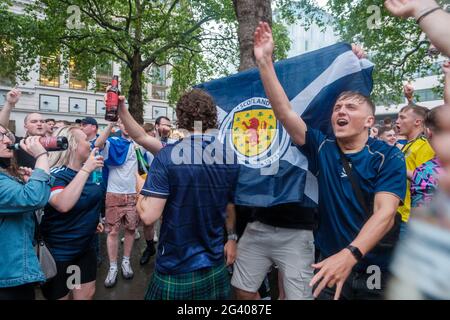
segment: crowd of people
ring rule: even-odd
[[[0,242],[2,246],[0,258],[0,299],[34,299],[37,284],[46,299],[93,299],[95,294],[99,253],[99,233],[105,232],[109,267],[104,286],[111,289],[118,282],[119,268],[125,281],[135,276],[130,260],[138,228],[142,224],[146,247],[139,262],[144,265],[156,254],[155,267],[144,298],[151,300],[230,299],[259,299],[268,272],[276,264],[280,299],[363,299],[402,298],[405,292],[414,292],[418,298],[449,298],[448,268],[450,243],[439,237],[437,246],[418,250],[410,246],[423,236],[423,223],[450,235],[450,156],[447,148],[450,131],[450,62],[444,63],[445,84],[444,105],[429,110],[414,102],[413,88],[407,84],[404,89],[408,104],[399,111],[396,121],[386,118],[380,125],[375,123],[375,107],[371,99],[357,92],[343,91],[335,101],[331,118],[333,135],[329,136],[308,125],[293,110],[275,71],[272,60],[274,47],[271,28],[261,21],[254,34],[254,54],[265,91],[277,119],[289,134],[293,144],[308,160],[308,168],[318,179],[319,203],[288,203],[266,208],[237,206],[234,201],[240,170],[238,160],[229,161],[230,150],[210,132],[219,126],[216,106],[210,95],[199,89],[192,89],[182,95],[176,105],[177,130],[173,130],[171,120],[162,116],[152,124],[139,125],[126,108],[124,95],[119,97],[118,120],[99,132],[97,121],[89,116],[74,124],[45,118],[40,113],[30,113],[24,120],[25,137],[17,137],[8,128],[11,110],[20,100],[21,92],[15,88],[7,94],[6,103],[0,112]],[[415,18],[432,43],[445,55],[450,55],[450,16],[432,0],[388,0],[385,7],[395,15]],[[37,232],[41,235],[55,262],[57,275],[47,278],[35,249]],[[47,136],[67,137],[67,150],[47,152],[39,138]],[[79,285],[69,286],[69,269],[74,266],[80,271]],[[415,262],[433,259],[432,251],[445,263],[427,267]],[[425,274],[439,284],[437,289],[428,282],[416,280]],[[379,271],[379,281],[370,286],[374,265]],[[124,233],[122,258],[119,265],[119,236]],[[7,147],[17,142],[21,147],[14,151]],[[363,55],[358,47],[352,49],[360,59]]]

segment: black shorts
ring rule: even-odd
[[[57,275],[40,287],[45,298],[49,300],[56,300],[65,297],[70,292],[69,285],[76,285],[76,281],[80,280],[80,284],[88,283],[96,280],[97,266],[97,261],[95,249],[92,248],[87,251],[72,261],[56,262],[57,268]],[[78,280],[76,274],[77,268],[72,266],[78,266],[80,272]]]
[[[31,284],[27,284],[14,287],[12,287],[0,288],[0,301],[3,300],[35,300],[35,285],[36,284],[32,283]]]

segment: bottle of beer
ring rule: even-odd
[[[102,168],[96,168],[92,173],[92,181],[98,185],[102,183],[103,179],[102,178]],[[97,149],[95,153],[95,158],[97,158],[101,156],[99,151]]]
[[[106,111],[105,116],[105,120],[114,122],[118,120],[118,109],[119,99],[118,76],[114,74],[111,85],[107,92],[106,102],[105,103]]]
[[[66,137],[60,136],[52,136],[48,137],[40,137],[39,140],[40,144],[47,150],[45,151],[60,151],[67,150],[68,146],[68,141]],[[14,144],[10,145],[9,144],[8,149],[15,150],[20,150],[20,146],[19,142]]]
[[[144,178],[145,178],[149,171],[149,167],[148,163],[143,156],[141,149],[137,146],[136,145],[135,150],[137,159],[138,167],[138,174]]]

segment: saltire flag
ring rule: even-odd
[[[233,150],[242,165],[236,192],[235,204],[266,207],[280,204],[297,202],[304,206],[315,206],[318,202],[318,192],[317,179],[308,169],[308,162],[306,158],[292,142],[286,131],[276,119],[267,98],[257,69],[251,69],[234,75],[201,84],[196,87],[207,91],[214,99],[217,106],[220,126],[219,138]],[[332,135],[331,119],[332,109],[338,94],[349,90],[359,92],[366,96],[370,95],[373,85],[372,78],[373,64],[365,59],[360,60],[353,53],[349,44],[340,43],[278,62],[275,66],[276,73],[294,109],[304,120],[310,126]]]

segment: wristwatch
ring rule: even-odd
[[[349,250],[358,262],[363,258],[363,255],[359,249],[359,248],[356,247],[351,245],[349,245],[345,248]]]
[[[227,239],[230,240],[232,240],[237,241],[238,239],[238,237],[236,233],[231,233],[233,234],[228,234],[228,235]]]

